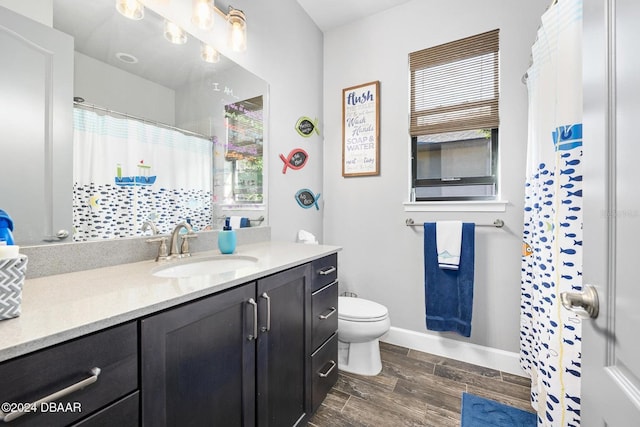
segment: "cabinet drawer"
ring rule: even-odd
[[[331,284],[317,291],[312,294],[312,349],[316,349],[320,345],[336,331],[338,327],[338,282],[336,281]]]
[[[73,427],[110,427],[114,426],[123,427],[139,427],[139,392],[136,392],[124,398],[99,411],[76,424],[73,424]]]
[[[11,426],[59,426],[66,425],[85,417],[99,409],[138,389],[137,324],[133,322],[106,330],[5,362],[0,365],[0,377],[3,385],[0,390],[0,402],[8,402],[18,404],[27,404],[64,390],[63,396],[57,395],[49,405],[44,404],[42,410],[30,412],[11,421]]]
[[[317,290],[337,280],[337,254],[334,254],[312,261],[312,292]]]
[[[338,377],[338,358],[338,339],[336,333],[315,352],[312,356],[312,413],[316,411],[330,390],[336,382]]]

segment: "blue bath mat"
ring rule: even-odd
[[[537,424],[537,416],[533,413],[524,411],[504,404],[467,393],[463,393],[462,402],[461,427],[535,427]]]

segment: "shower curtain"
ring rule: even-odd
[[[531,402],[538,415],[538,426],[580,426],[581,328],[581,318],[563,308],[560,302],[560,293],[564,291],[575,292],[582,289],[582,173],[581,169],[582,141],[582,0],[559,0],[544,13],[532,51],[532,64],[527,73],[529,108],[528,143],[522,256],[520,358],[521,366],[532,378]]]
[[[188,135],[181,132],[132,119],[117,117],[82,108],[74,108],[73,175],[74,182],[73,205],[74,241],[110,239],[140,235],[143,222],[151,219],[156,225],[160,233],[169,233],[176,223],[188,220],[196,230],[208,228],[211,223],[212,173],[212,142],[204,138]]]

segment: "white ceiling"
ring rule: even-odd
[[[350,22],[356,21],[365,17],[394,7],[407,2],[411,0],[297,0],[298,2],[323,32]]]

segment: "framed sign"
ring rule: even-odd
[[[379,175],[379,80],[368,83],[344,89],[342,94],[343,118],[342,173],[343,177],[358,176],[366,176]]]

